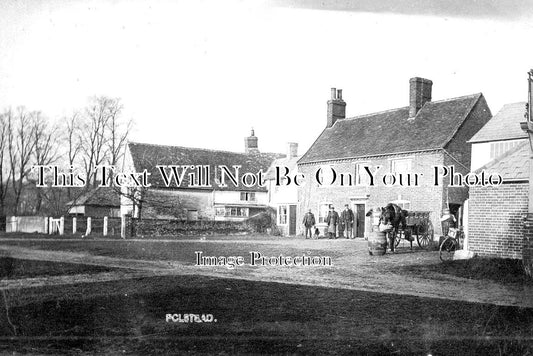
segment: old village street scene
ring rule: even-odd
[[[23,0],[1,4],[0,63],[0,307],[0,353],[23,355],[155,355],[159,354],[226,355],[528,355],[533,354],[533,47],[528,45],[533,32],[528,16],[533,6],[522,2],[513,7],[490,0],[417,2],[367,1],[119,1],[104,0],[71,2]]]

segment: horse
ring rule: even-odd
[[[394,252],[395,238],[400,228],[400,223],[404,232],[407,226],[406,222],[406,218],[409,213],[405,210],[401,209],[397,204],[390,203],[384,207],[378,208],[376,209],[380,214],[379,223],[383,225],[390,225],[391,228],[388,233],[389,239],[389,245],[391,252]],[[374,213],[372,208],[371,210],[367,212],[366,216],[370,216]],[[411,245],[412,250],[412,240],[413,239],[409,238]]]

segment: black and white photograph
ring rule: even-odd
[[[0,355],[533,355],[533,2],[527,0],[248,0],[0,0],[0,305]]]

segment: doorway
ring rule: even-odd
[[[364,203],[353,203],[354,219],[354,223],[353,230],[354,237],[363,238],[365,237],[365,228],[366,218],[365,214],[366,208],[366,204]]]
[[[289,205],[289,235],[296,235],[296,205]]]

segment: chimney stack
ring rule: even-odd
[[[346,104],[342,98],[342,89],[331,88],[331,99],[327,103],[328,107],[327,114],[327,129],[333,126],[335,122],[339,119],[344,119],[346,116]]]
[[[251,130],[251,134],[250,136],[245,138],[245,153],[259,152],[258,147],[258,139],[255,135],[253,127]]]
[[[289,142],[287,146],[287,158],[290,159],[297,157],[298,157],[298,143],[293,142]]]
[[[423,106],[426,102],[430,102],[432,97],[432,81],[427,79],[418,77],[410,78],[410,93],[409,91],[410,99],[410,103],[409,118],[414,118],[418,112]]]

